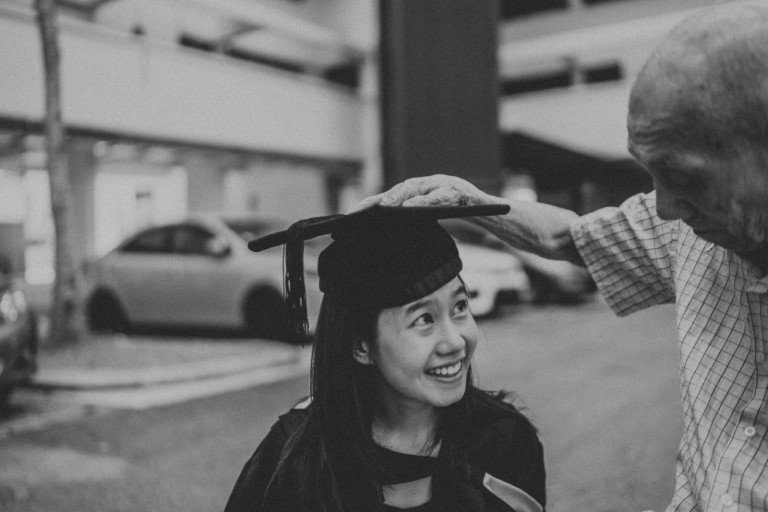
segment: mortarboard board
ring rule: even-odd
[[[303,279],[303,249],[305,241],[330,233],[333,242],[320,253],[318,261],[320,289],[325,295],[338,303],[357,308],[387,308],[409,303],[435,291],[459,274],[462,266],[455,243],[437,221],[441,219],[501,215],[509,212],[509,205],[497,205],[418,207],[388,207],[378,205],[346,215],[342,214],[311,218],[296,222],[287,229],[250,241],[247,247],[256,252],[285,244],[285,296],[291,333],[302,342],[307,338],[306,296]]]

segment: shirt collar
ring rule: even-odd
[[[760,294],[764,294],[768,293],[768,275],[765,275],[753,282],[751,280],[746,289],[747,292]]]

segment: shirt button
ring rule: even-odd
[[[744,429],[744,434],[749,438],[755,436],[756,432],[756,431],[755,427],[751,426],[749,426]]]
[[[731,495],[726,493],[727,494],[723,494],[720,498],[720,501],[723,506],[729,507],[729,506],[733,505],[734,501]]]

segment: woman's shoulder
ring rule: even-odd
[[[468,460],[478,463],[489,471],[498,467],[507,467],[512,460],[523,464],[540,456],[543,449],[536,428],[526,415],[513,404],[511,395],[500,393],[491,393],[477,389],[473,401],[473,409],[470,422],[470,429],[466,444]]]
[[[277,421],[272,426],[271,431],[280,435],[280,437],[287,438],[293,433],[300,428],[310,413],[312,399],[310,397],[303,399],[286,412],[278,417]]]
[[[521,489],[541,503],[545,504],[545,478],[543,446],[533,422],[514,404],[511,395],[489,393],[478,390],[477,398],[474,402],[473,421],[474,428],[470,432],[466,453],[467,461],[473,470],[483,475],[490,475],[494,478]]]
[[[259,482],[258,488],[268,481],[282,456],[285,447],[291,437],[301,426],[309,414],[308,408],[297,405],[278,417],[268,432],[259,443],[252,455],[245,465],[238,487],[254,486],[254,482]]]
[[[512,393],[500,391],[487,391],[475,388],[470,391],[472,394],[472,408],[471,413],[472,423],[476,426],[492,426],[498,423],[511,425],[518,424],[522,427],[531,429],[535,432],[535,428],[532,423],[520,407],[516,403],[516,398]]]
[[[265,499],[268,489],[283,456],[284,449],[290,438],[301,426],[309,415],[309,401],[305,400],[296,405],[277,419],[244,466],[227,503],[226,512],[239,512],[254,510],[254,504],[262,503]]]

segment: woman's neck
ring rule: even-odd
[[[372,426],[372,435],[375,442],[384,448],[403,453],[429,455],[434,447],[435,436],[438,412],[435,407],[421,407],[417,408],[405,407],[387,407],[380,414],[376,414]]]

